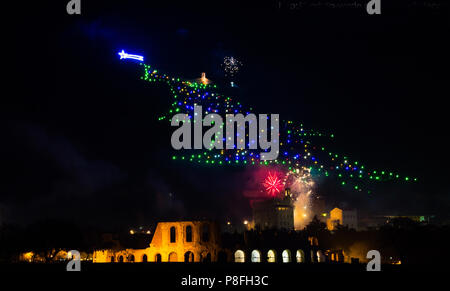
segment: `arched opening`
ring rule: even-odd
[[[211,261],[211,254],[206,252],[202,252],[200,255],[200,261],[206,263],[212,262]]]
[[[297,263],[301,263],[305,262],[305,255],[303,251],[304,250],[297,250],[296,253],[296,261]]]
[[[276,254],[275,250],[269,250],[267,254],[267,261],[270,263],[275,263],[276,261]]]
[[[128,258],[128,262],[135,262],[135,258],[134,255],[129,255]]]
[[[173,252],[169,254],[168,261],[171,262],[177,262],[178,258],[177,260],[177,254],[174,252]]]
[[[218,256],[218,262],[223,263],[227,262],[228,261],[227,257],[227,253],[223,251],[219,251]]]
[[[119,263],[123,263],[123,256],[119,256],[119,260],[118,258]]]
[[[192,240],[192,226],[187,226],[186,229],[186,242],[192,242],[193,238]]]
[[[176,241],[176,229],[173,225],[170,229],[170,241],[171,243],[175,243]]]
[[[313,263],[317,262],[317,258],[316,255],[317,253],[313,251],[315,250],[312,250],[310,251],[311,255],[311,262]]]
[[[146,254],[144,254],[142,258],[142,262],[148,262],[148,258]]]
[[[160,262],[162,261],[162,257],[161,254],[156,254],[155,257],[155,262],[159,263]]]
[[[318,250],[317,253],[317,261],[320,263],[322,263],[326,261],[325,257],[322,251],[320,250]]]
[[[185,253],[184,258],[184,262],[194,262],[194,254],[190,251],[189,251]]]
[[[253,250],[251,254],[251,262],[258,263],[262,262],[261,261],[261,254],[259,250]]]
[[[204,242],[208,242],[210,238],[210,234],[209,225],[207,224],[203,224],[201,228],[201,240]]]
[[[111,262],[113,263],[115,260],[114,256],[111,256],[110,261]]]
[[[282,259],[283,263],[287,263],[291,262],[291,254],[290,250],[286,249],[282,252]]]
[[[238,263],[244,263],[245,261],[245,253],[241,250],[237,250],[234,255],[235,259],[234,261]]]

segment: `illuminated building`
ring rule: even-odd
[[[273,198],[265,200],[259,201],[255,201],[252,206],[254,223],[255,227],[258,227],[262,229],[281,229],[294,230],[294,209],[292,195],[289,189],[286,189],[284,196],[281,198]]]
[[[347,226],[348,228],[357,230],[358,228],[357,217],[357,211],[355,210],[343,210],[338,208],[334,208],[334,209],[330,211],[330,214],[328,219],[327,220],[327,226],[328,230],[334,230],[338,225]]]
[[[202,262],[217,261],[221,250],[220,243],[220,238],[218,226],[215,223],[206,221],[183,221],[179,222],[162,222],[158,223],[150,244],[146,249],[129,249],[119,250],[107,249],[94,251],[93,262],[97,263],[106,262]]]
[[[285,238],[291,238],[280,240],[279,231],[268,230],[262,233],[252,230],[247,231],[242,235],[232,234],[221,236],[217,224],[209,221],[178,221],[174,222],[159,222],[147,247],[139,248],[124,248],[119,244],[115,244],[95,250],[91,253],[80,252],[82,261],[90,260],[94,263],[139,263],[152,262],[156,263],[163,262],[222,262],[287,263],[319,263],[328,261],[330,257],[327,252],[320,248],[318,238],[303,233],[284,232]],[[65,261],[72,258],[70,252],[66,250],[53,250],[51,257],[47,258],[37,253],[29,252],[21,254],[19,260],[26,262],[56,262]],[[128,236],[136,236],[136,232],[129,232]],[[113,237],[109,237],[110,242],[114,241]],[[240,225],[247,225],[241,222]],[[231,222],[226,223],[231,226]]]

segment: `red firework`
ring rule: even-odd
[[[276,174],[273,174],[269,172],[269,173],[268,177],[264,180],[263,185],[266,189],[266,190],[271,196],[275,196],[276,194],[280,192],[283,187],[282,181],[280,180]]]

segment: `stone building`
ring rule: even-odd
[[[219,229],[216,223],[205,221],[182,221],[180,222],[162,222],[158,223],[150,244],[148,248],[142,249],[134,249],[114,250],[110,249],[102,250],[96,250],[93,255],[93,262],[99,263],[102,262],[202,262],[217,261],[220,249],[220,236]]]
[[[348,228],[357,230],[358,228],[357,210],[343,210],[339,208],[334,208],[334,209],[330,211],[330,213],[329,217],[326,222],[328,231],[329,230],[334,230],[338,225],[347,226]]]
[[[266,200],[260,201],[255,201],[252,206],[253,215],[254,223],[255,227],[259,227],[261,229],[279,229],[294,230],[294,209],[292,196],[289,190],[290,189],[286,189],[284,196],[281,198],[274,198]]]

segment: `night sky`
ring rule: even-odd
[[[242,193],[247,171],[244,167],[207,167],[171,160],[170,136],[173,130],[167,123],[156,121],[159,114],[167,109],[171,101],[169,92],[163,86],[153,86],[139,80],[141,70],[130,62],[125,64],[118,59],[117,52],[122,49],[144,55],[147,63],[167,73],[189,79],[199,78],[201,71],[218,84],[225,81],[221,66],[224,56],[236,56],[244,64],[237,78],[239,98],[257,113],[279,113],[281,118],[303,121],[306,127],[334,133],[336,150],[362,161],[372,168],[391,169],[420,178],[416,184],[392,183],[380,184],[372,194],[354,192],[331,181],[318,181],[317,193],[324,196],[330,206],[342,204],[378,214],[446,215],[449,211],[448,157],[449,37],[448,5],[443,1],[432,2],[439,6],[425,6],[422,2],[404,1],[393,6],[383,0],[382,15],[368,16],[364,8],[319,8],[289,9],[289,1],[257,1],[246,3],[213,1],[200,3],[139,1],[82,1],[82,16],[66,15],[66,1],[29,3],[24,7],[12,7],[6,12],[16,16],[7,25],[14,46],[4,43],[3,48],[9,51],[3,58],[12,67],[6,70],[6,87],[2,99],[0,214],[3,221],[24,224],[47,218],[69,219],[77,223],[111,227],[148,224],[163,219],[205,218],[240,220],[251,215],[249,203]]]

